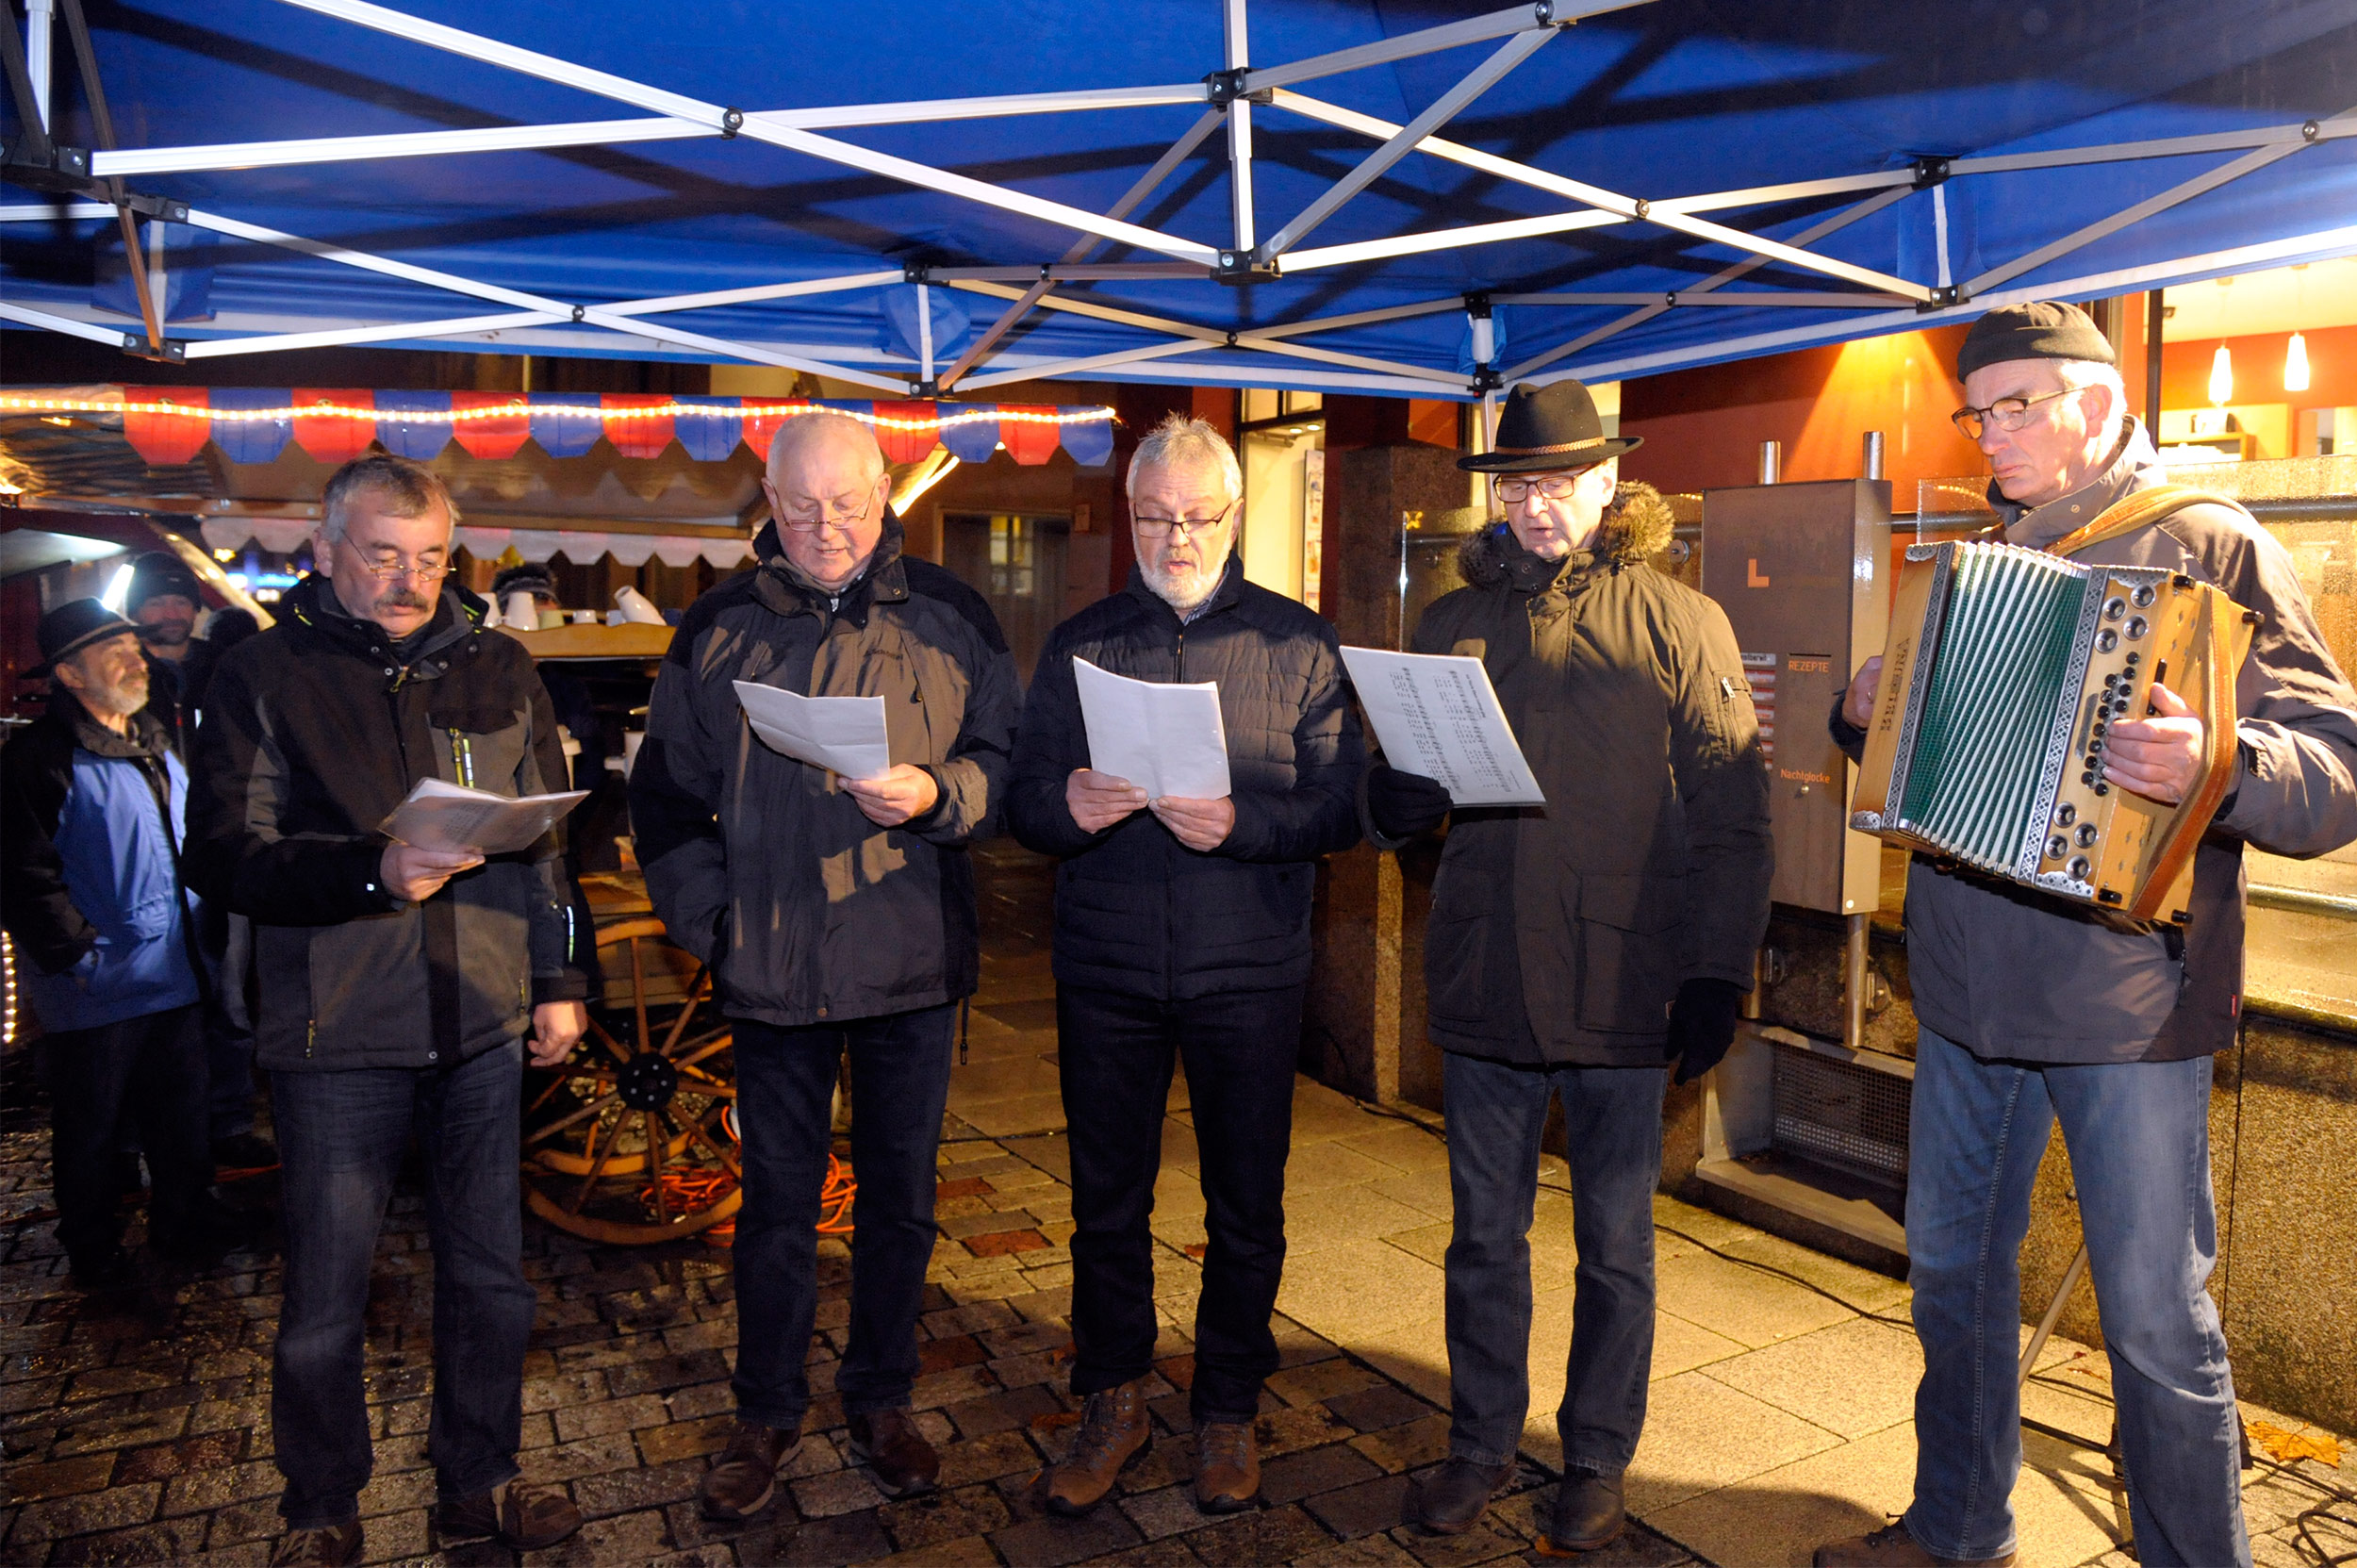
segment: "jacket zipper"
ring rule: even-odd
[[[471,754],[471,742],[456,727],[448,729],[453,762],[453,770],[458,776],[456,782],[469,788],[476,787]]]
[[[1177,911],[1177,877],[1165,878],[1166,915],[1165,921],[1165,995],[1175,999],[1176,986]],[[1175,684],[1185,684],[1184,653],[1186,631],[1183,619],[1177,633],[1174,662]]]
[[[306,1041],[304,1054],[307,1060],[315,1055],[316,1032],[317,1025],[315,1017],[306,1021]]]

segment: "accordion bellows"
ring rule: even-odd
[[[2250,616],[2213,586],[2164,569],[2087,566],[2046,553],[1994,542],[1957,542],[1907,549],[1851,818],[1853,828],[2060,897],[2107,908],[2139,920],[2184,921],[2195,850],[2232,778],[2235,751],[2234,678],[2250,638]],[[2157,681],[2181,696],[2208,727],[2202,772],[2181,803],[2168,806],[2111,784],[2105,775],[2109,727],[2146,715],[2151,686]]]

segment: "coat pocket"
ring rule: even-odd
[[[1584,1028],[1601,1032],[1660,1035],[1665,1032],[1668,1009],[1676,989],[1681,967],[1677,928],[1685,913],[1685,879],[1607,874],[1581,874],[1576,880],[1579,982],[1578,1016]]]
[[[1479,912],[1454,917],[1435,917],[1426,927],[1424,942],[1427,1012],[1433,1018],[1482,1025],[1481,1032],[1490,1032],[1495,1026],[1486,1021],[1498,1006],[1512,1007],[1520,999],[1491,999],[1485,995],[1489,918]]]

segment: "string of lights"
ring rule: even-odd
[[[444,409],[391,408],[325,402],[259,408],[223,409],[166,400],[71,398],[0,393],[0,413],[87,413],[174,416],[232,423],[268,422],[293,419],[343,418],[418,425],[454,424],[523,416],[564,416],[623,420],[691,417],[789,418],[818,411],[840,412],[882,429],[912,433],[991,421],[1062,426],[1109,422],[1115,411],[1106,406],[1068,407],[997,404],[923,417],[882,414],[860,406],[807,401],[741,404],[738,407],[668,400],[656,404],[606,405],[602,403],[531,403],[521,396],[495,404]]]

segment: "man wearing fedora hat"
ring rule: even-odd
[[[148,709],[150,687],[136,625],[91,598],[60,604],[41,618],[37,635],[52,690],[46,714],[0,751],[0,916],[23,960],[25,993],[44,1031],[40,1058],[54,1100],[52,1158],[59,1232],[76,1285],[93,1289],[130,1282],[133,1271],[120,1246],[115,1150],[125,1112],[135,1124],[150,1172],[149,1246],[180,1261],[207,1262],[252,1233],[252,1225],[209,1196],[213,1168],[206,1149],[206,1066],[197,1016],[202,984],[193,932],[199,906],[178,871],[188,778],[163,726]]]
[[[1547,1528],[1557,1549],[1600,1548],[1624,1527],[1622,1479],[1643,1426],[1655,1312],[1652,1213],[1669,1064],[1682,1082],[1708,1069],[1728,1048],[1768,915],[1772,856],[1766,776],[1742,660],[1724,614],[1711,602],[1645,562],[1670,542],[1672,517],[1651,487],[1618,482],[1617,459],[1640,440],[1607,436],[1587,388],[1567,380],[1512,388],[1491,453],[1459,460],[1492,480],[1504,520],[1469,540],[1459,560],[1467,584],[1426,608],[1411,639],[1414,652],[1480,657],[1548,804],[1455,811],[1440,784],[1379,765],[1368,773],[1364,801],[1370,837],[1386,848],[1450,820],[1426,936],[1428,1032],[1443,1052],[1454,1230],[1443,1267],[1453,1409],[1449,1458],[1414,1487],[1410,1519],[1440,1534],[1468,1530],[1512,1475],[1529,1399],[1530,1246],[1541,1141],[1552,1099],[1565,1115],[1577,1261],[1566,1389],[1557,1416],[1565,1473]]]

